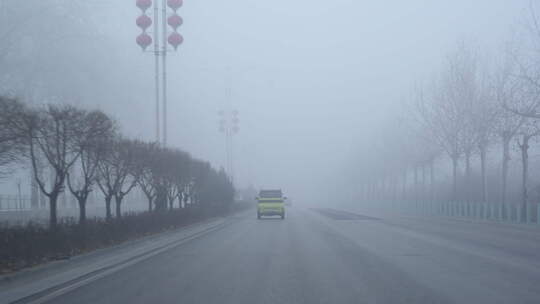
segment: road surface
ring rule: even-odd
[[[289,208],[286,220],[274,219],[257,220],[253,211],[227,218],[227,224],[215,230],[51,299],[47,303],[69,303],[90,304],[113,303],[229,303],[233,304],[274,303],[540,303],[540,227],[524,226],[435,218],[423,219],[400,217],[378,218],[332,209],[306,209],[295,207]]]

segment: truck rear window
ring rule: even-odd
[[[281,198],[282,196],[282,191],[280,190],[261,190],[259,194],[259,197],[264,198]]]

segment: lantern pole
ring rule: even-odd
[[[225,136],[225,148],[226,172],[230,182],[234,184],[235,173],[234,170],[234,156],[233,139],[234,135],[238,133],[239,129],[238,125],[239,123],[237,110],[227,111],[221,110],[218,112],[219,118],[220,130]]]
[[[167,43],[167,0],[162,0],[162,49],[163,55],[162,53],[163,76],[163,82],[162,86],[163,92],[162,94],[163,102],[163,146],[167,146],[167,71],[166,67]]]
[[[156,114],[155,112],[156,124],[156,141],[159,145],[160,141],[160,122],[159,101],[160,103],[159,96],[159,58],[160,54],[159,49],[159,32],[157,24],[159,16],[159,12],[157,2],[153,3],[154,9],[154,27],[153,25],[154,33],[153,32],[154,39],[154,43],[155,65],[155,102],[156,102],[155,106]]]
[[[183,37],[177,31],[178,27],[183,23],[181,17],[177,15],[177,11],[183,4],[183,0],[137,0],[136,5],[141,9],[143,14],[136,21],[137,25],[142,29],[142,33],[137,37],[136,41],[142,48],[144,53],[147,47],[151,45],[153,39],[154,46],[155,66],[155,96],[156,142],[161,145],[166,146],[167,144],[167,85],[167,56],[169,44],[174,47],[174,52],[183,41]],[[153,6],[154,11],[153,22],[146,14],[146,10]],[[153,38],[146,33],[147,28],[153,24]],[[168,11],[168,7],[173,10],[170,20],[167,15]],[[160,76],[160,62],[159,57],[162,56],[162,73]],[[173,32],[169,35],[168,28],[168,24],[173,28]],[[162,102],[162,107],[160,110],[160,87],[162,90],[161,94]],[[160,20],[162,28],[160,34],[159,24]],[[160,10],[160,1],[161,3],[161,13]],[[159,80],[161,75],[163,79]]]

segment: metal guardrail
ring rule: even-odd
[[[445,202],[413,201],[379,201],[369,205],[384,211],[391,211],[411,215],[438,216],[442,216],[461,217],[482,220],[489,220],[512,223],[525,224],[534,224],[540,226],[540,203],[523,205],[524,204],[513,204],[470,202]]]

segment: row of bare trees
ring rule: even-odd
[[[521,161],[521,203],[525,204],[530,200],[529,187],[529,152],[531,141],[540,136],[540,48],[540,29],[534,12],[530,27],[526,32],[528,40],[522,40],[518,43],[508,44],[501,53],[498,60],[489,61],[486,56],[470,43],[463,42],[450,54],[439,72],[426,83],[416,86],[403,114],[389,122],[385,122],[383,130],[372,142],[374,149],[373,157],[365,162],[369,172],[364,177],[365,192],[372,197],[379,192],[397,198],[397,184],[403,185],[403,198],[410,187],[416,193],[423,193],[424,198],[433,199],[435,190],[434,173],[434,163],[449,160],[451,171],[451,190],[448,198],[454,200],[472,200],[476,198],[483,202],[495,199],[503,203],[508,200],[508,179],[512,148],[518,148]],[[499,170],[500,182],[499,197],[488,197],[488,183],[489,155],[498,150],[500,154],[491,165]],[[479,180],[475,180],[473,169],[478,158]],[[427,188],[426,174],[430,176],[429,190],[420,188]],[[414,183],[408,183],[407,177],[413,175]],[[458,171],[463,167],[463,175]]]
[[[159,211],[174,208],[176,202],[179,207],[189,204],[206,204],[213,208],[220,208],[233,200],[234,189],[225,173],[214,169],[207,163],[193,158],[187,153],[177,149],[161,147],[154,143],[126,139],[121,136],[115,122],[102,111],[90,111],[67,105],[48,105],[41,107],[31,107],[11,98],[0,97],[0,167],[6,175],[15,162],[26,159],[30,161],[35,180],[42,193],[48,197],[50,210],[50,226],[55,227],[57,223],[57,203],[59,195],[68,189],[78,202],[80,213],[79,222],[84,223],[86,219],[86,203],[90,193],[99,189],[104,196],[106,208],[106,216],[109,220],[112,216],[111,205],[114,199],[116,217],[122,217],[121,207],[124,199],[135,187],[139,187],[147,197],[149,210]],[[43,174],[44,170],[51,171],[50,177]]]

